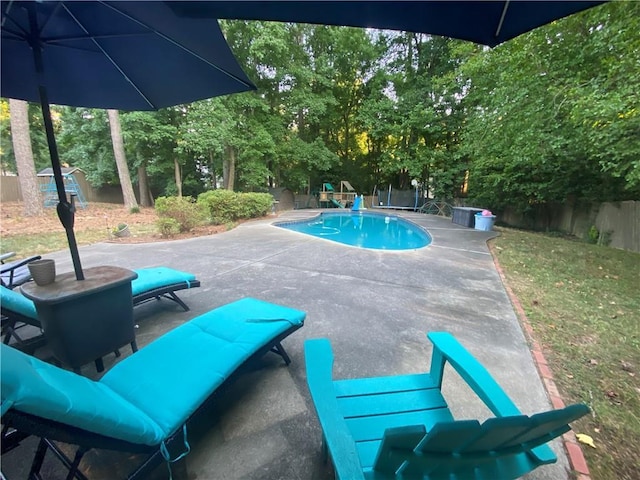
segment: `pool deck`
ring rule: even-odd
[[[431,350],[426,331],[448,331],[455,335],[488,369],[525,414],[551,408],[524,334],[485,242],[496,234],[453,225],[452,219],[410,212],[396,213],[426,228],[433,238],[431,246],[411,251],[364,250],[278,228],[270,224],[313,216],[318,210],[293,210],[262,220],[247,222],[226,233],[178,241],[144,244],[103,243],[79,248],[83,266],[113,265],[131,268],[165,266],[192,272],[201,282],[201,287],[178,294],[192,309],[185,313],[170,301],[154,302],[136,308],[137,338],[140,347],[169,330],[213,308],[249,296],[307,311],[306,326],[282,342],[293,362],[287,368],[276,355],[267,355],[257,369],[243,375],[221,396],[219,404],[190,434],[192,449],[187,461],[191,479],[331,479],[320,459],[320,428],[306,386],[302,343],[308,338],[328,337],[332,343],[336,360],[334,370],[336,378],[348,378],[421,372],[429,369]],[[490,414],[459,379],[445,376],[445,392],[457,418],[485,418]],[[131,465],[127,455],[93,450],[84,459],[91,479],[120,479]],[[2,458],[2,470],[8,480],[26,477],[35,442],[28,441]],[[526,479],[568,479],[568,463],[559,440],[551,444],[559,457],[558,463],[537,469]],[[73,271],[69,254],[65,251],[45,255],[56,260],[58,272]],[[48,457],[43,478],[59,478],[57,464]],[[152,478],[167,478],[167,469],[162,465]],[[93,365],[84,366],[83,373],[95,377]],[[115,361],[112,355],[104,360],[107,368]],[[123,356],[130,354],[129,348],[122,348]]]

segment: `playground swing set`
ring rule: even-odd
[[[318,194],[318,204],[320,208],[350,208],[353,206],[358,195],[352,185],[347,181],[340,181],[340,191],[336,192],[332,184],[327,182],[323,183],[321,191]]]
[[[73,174],[74,169],[70,169],[64,168],[62,172],[65,192],[74,198],[74,203],[79,207],[84,208],[87,206],[87,202],[80,186],[76,178]],[[57,189],[52,169],[48,167],[37,174],[38,177],[49,177],[49,181],[40,185],[40,189],[44,195],[44,207],[55,207],[58,203],[58,198]]]

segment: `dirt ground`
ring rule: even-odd
[[[159,235],[153,227],[158,218],[154,209],[140,207],[140,213],[131,213],[121,205],[104,203],[89,203],[86,208],[77,208],[74,228],[75,232],[88,230],[108,232],[121,223],[129,224],[131,230],[136,231],[138,227],[150,227],[141,229],[152,233],[138,233],[134,236],[115,239],[118,243],[141,243],[168,240]],[[37,234],[51,232],[59,232],[62,228],[54,208],[46,208],[43,216],[33,217],[24,217],[22,202],[1,202],[0,207],[0,236],[11,236],[21,234]],[[196,228],[190,232],[184,233],[171,237],[171,239],[179,239],[218,233],[226,230],[226,226],[203,226]]]

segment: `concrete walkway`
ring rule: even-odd
[[[307,311],[305,326],[283,342],[293,362],[287,368],[276,355],[267,355],[257,369],[240,377],[189,433],[193,446],[187,461],[191,479],[330,479],[320,460],[320,431],[305,381],[303,343],[306,338],[330,337],[336,358],[335,373],[336,378],[413,373],[428,370],[431,351],[425,332],[445,330],[455,335],[490,371],[525,414],[551,408],[519,324],[485,243],[495,233],[478,231],[452,224],[450,219],[415,213],[398,213],[427,229],[434,239],[430,247],[404,252],[363,250],[285,230],[271,225],[276,221],[310,217],[316,212],[296,209],[268,220],[251,221],[223,234],[180,241],[145,244],[102,243],[79,249],[83,266],[116,265],[131,268],[166,266],[195,273],[203,286],[180,294],[192,310],[184,313],[168,301],[155,302],[136,308],[137,338],[141,347],[161,334],[212,308],[249,296]],[[452,375],[445,379],[448,400],[456,417],[486,418],[489,413],[459,379]],[[86,456],[89,478],[110,479],[123,477],[131,463],[127,455],[93,451]],[[32,441],[3,457],[3,471],[8,479],[25,478],[20,463],[31,460]],[[526,478],[535,479],[567,479],[567,461],[558,441],[553,444],[560,461],[555,465],[540,468]],[[69,253],[65,251],[46,256],[56,259],[58,272],[72,271]],[[165,466],[157,470],[157,478],[167,478]],[[82,373],[95,375],[91,364]],[[114,358],[105,358],[108,369]]]

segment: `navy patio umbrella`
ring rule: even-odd
[[[212,97],[255,89],[235,59],[215,19],[189,18],[177,15],[165,2],[39,1],[9,1],[1,0],[1,96],[41,103],[42,110],[59,201],[57,212],[66,231],[77,280],[84,279],[73,228],[74,218],[73,196],[70,202],[66,195],[49,107],[52,104],[123,110],[153,110]]]
[[[603,1],[553,0],[467,0],[395,1],[376,0],[342,1],[246,1],[239,0],[210,2],[190,1],[172,3],[172,8],[186,16],[215,18],[293,22],[400,30],[445,36],[474,42],[492,47],[552,21],[603,3]]]

